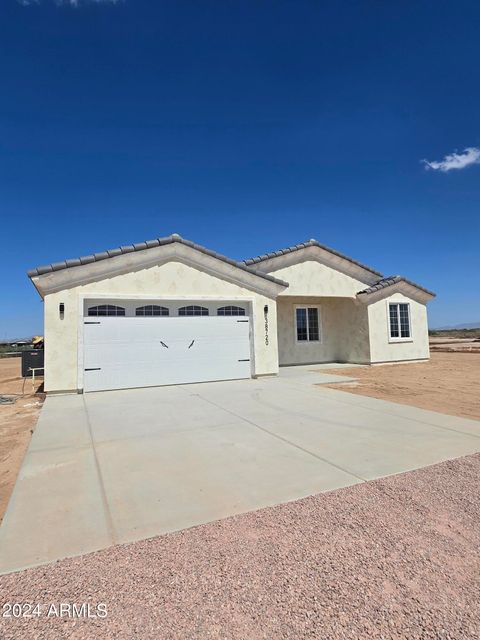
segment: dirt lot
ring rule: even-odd
[[[426,363],[411,363],[336,370],[335,374],[356,377],[359,383],[327,385],[348,392],[416,406],[422,408],[468,418],[480,420],[480,353],[444,352],[432,352],[430,361]]]
[[[394,476],[167,535],[0,577],[0,590],[4,602],[40,603],[38,618],[0,618],[1,639],[89,639],[196,640],[212,639],[233,640],[371,639],[398,640],[477,640],[480,636],[480,570],[478,554],[480,543],[480,454],[400,475]],[[93,617],[99,604],[106,604],[107,616],[76,619],[47,616],[51,603],[90,604]]]
[[[430,348],[431,352],[455,352],[459,351],[464,352],[480,353],[480,338],[473,339],[471,338],[464,338],[438,337],[430,337]]]
[[[0,360],[0,395],[19,395],[17,401],[13,404],[0,404],[0,521],[2,519],[16,479],[22,461],[37,421],[43,399],[43,394],[34,395],[31,380],[26,380],[24,389],[25,394],[22,398],[23,379],[21,377],[21,363],[20,358],[6,358]],[[36,385],[37,391],[42,383],[41,379]]]

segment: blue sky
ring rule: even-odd
[[[24,273],[29,268],[175,232],[238,259],[315,238],[389,275],[400,273],[437,292],[438,297],[430,306],[430,326],[480,321],[480,167],[476,150],[480,147],[480,40],[478,36],[479,2],[283,1],[154,0],[90,1],[2,0],[0,8],[0,194],[2,299],[0,313],[0,338],[42,332],[42,302]]]

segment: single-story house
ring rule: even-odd
[[[367,364],[424,360],[429,358],[427,314],[426,303],[434,297],[433,293],[403,277],[383,277],[381,273],[313,240],[240,262],[174,235],[33,269],[27,273],[44,300],[45,364],[45,388],[46,392],[93,391],[245,378],[277,374],[279,366],[333,362],[363,363]]]

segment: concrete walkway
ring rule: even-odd
[[[364,481],[429,465],[440,461],[480,451],[480,423],[313,385],[321,381],[347,380],[328,371],[312,372],[312,367],[288,367],[275,378],[131,390],[47,398],[0,531],[0,572],[4,573],[107,547],[115,543],[137,540]]]

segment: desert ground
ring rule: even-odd
[[[431,352],[467,352],[480,354],[480,338],[458,338],[447,336],[436,336],[430,338],[430,346]]]
[[[3,517],[10,496],[21,464],[29,443],[38,418],[44,397],[42,393],[37,393],[42,383],[41,378],[33,390],[30,378],[25,381],[21,377],[21,358],[0,358],[0,395],[13,396],[17,398],[15,404],[0,404],[0,522]]]
[[[28,638],[129,639],[137,635],[145,639],[245,639],[360,638],[476,640],[480,635],[480,590],[478,552],[480,541],[480,453],[400,475],[392,476],[131,544],[119,545],[99,552],[0,577],[3,602],[24,602],[40,605],[34,617],[0,617],[0,637],[6,640]],[[342,385],[341,389],[472,418],[480,418],[480,358],[476,353],[434,352],[429,363],[356,368],[350,371],[361,382],[355,387]],[[41,398],[32,394],[31,381],[26,381],[25,392],[14,405],[0,405],[1,429],[1,492],[3,504],[8,497],[39,413]],[[0,359],[0,394],[21,393],[20,361]],[[92,616],[80,619],[46,614],[61,603],[90,604]],[[99,603],[107,609],[106,618],[96,616]]]
[[[421,408],[467,418],[480,420],[480,353],[457,350],[457,342],[450,351],[437,351],[432,349],[430,361],[422,363],[411,363],[336,370],[335,374],[356,377],[358,382],[328,385],[348,392],[416,406]]]
[[[0,589],[4,602],[39,603],[39,617],[0,618],[0,637],[6,640],[39,638],[91,640],[140,638],[144,640],[215,639],[221,640],[300,639],[477,640],[480,636],[480,591],[478,550],[480,543],[480,458],[479,454],[370,482],[139,542],[112,547],[103,551],[0,577]],[[52,603],[89,603],[94,616],[100,603],[106,606],[107,616],[77,619],[46,617]]]

